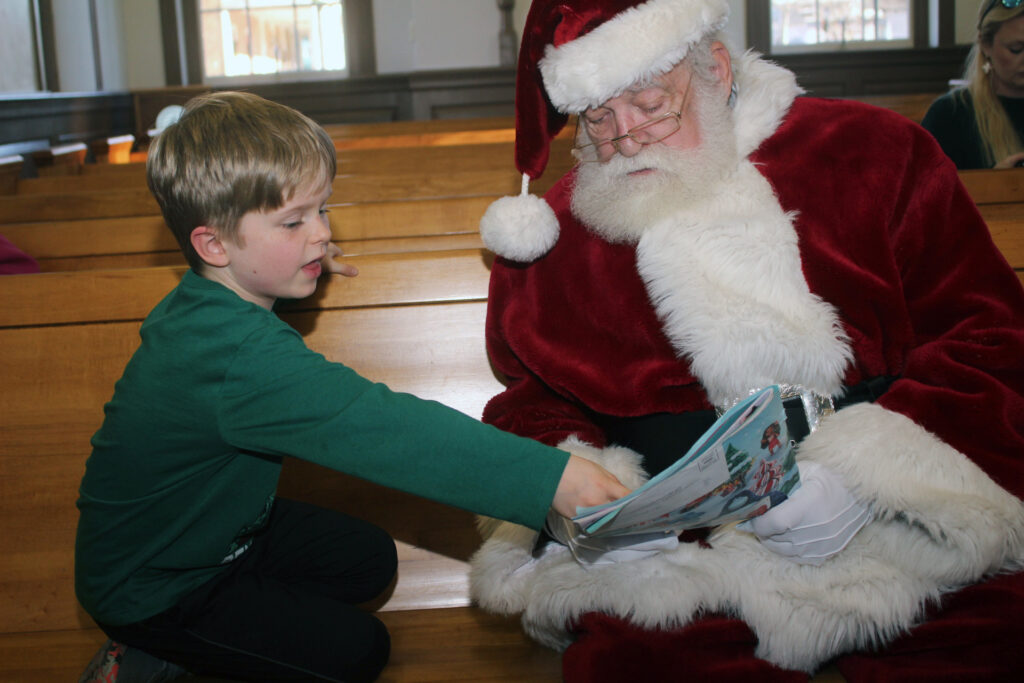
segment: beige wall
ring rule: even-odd
[[[0,70],[0,92],[14,93],[35,91],[37,87],[33,38],[30,28],[32,24],[30,2],[0,2],[0,39],[0,62],[3,66]]]
[[[501,19],[494,0],[373,0],[378,25],[376,31],[377,62],[382,73],[498,65],[497,33]],[[106,90],[141,89],[165,85],[158,0],[97,0],[97,11],[103,23],[100,30],[100,49],[103,85]],[[58,48],[58,66],[61,91],[94,90],[96,81],[86,4],[80,0],[53,0]],[[36,89],[31,37],[30,0],[0,0],[0,65],[0,92],[24,92]],[[956,0],[956,39],[961,45],[973,42],[978,0]],[[729,0],[732,15],[726,31],[733,48],[745,49],[744,0]],[[521,36],[530,0],[517,0],[513,11],[517,36]]]

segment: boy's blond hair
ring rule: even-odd
[[[151,144],[147,157],[147,182],[160,206],[166,223],[176,238],[190,266],[198,270],[203,263],[191,243],[191,233],[198,225],[214,228],[222,238],[234,239],[241,216],[251,211],[264,211],[278,208],[290,199],[298,188],[321,188],[332,181],[336,172],[336,152],[330,138],[320,126],[304,115],[286,106],[244,92],[218,92],[196,97],[187,103],[179,120],[162,131]]]

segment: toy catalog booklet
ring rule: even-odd
[[[784,410],[778,386],[770,386],[747,397],[721,416],[690,450],[671,466],[623,498],[601,506],[579,509],[572,519],[553,514],[549,515],[547,531],[556,540],[572,549],[577,558],[664,537],[689,529],[716,526],[724,523],[749,519],[784,501],[800,484],[792,446],[788,437]]]

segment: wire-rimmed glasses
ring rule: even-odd
[[[681,112],[669,112],[631,128],[625,134],[615,137],[575,146],[572,151],[574,157],[581,162],[596,162],[601,160],[600,148],[605,145],[611,145],[617,152],[621,151],[619,145],[623,140],[630,139],[640,145],[645,146],[659,142],[670,136],[679,130],[681,126]]]

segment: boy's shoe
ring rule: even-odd
[[[188,673],[183,668],[152,656],[136,648],[130,648],[109,639],[94,656],[79,679],[79,683],[169,683]]]

